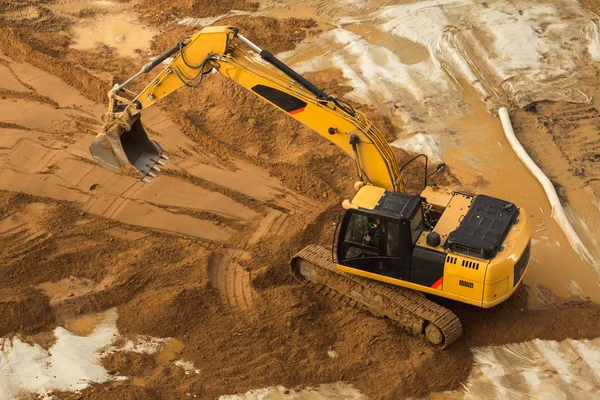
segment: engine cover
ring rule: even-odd
[[[511,227],[515,222],[520,210],[512,203],[485,195],[476,196],[457,229],[450,233],[444,247],[454,252],[485,259],[492,259],[499,250]]]

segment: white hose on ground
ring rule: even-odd
[[[565,235],[570,244],[583,260],[592,264],[598,273],[600,273],[599,267],[589,251],[581,240],[569,221],[560,202],[559,198],[553,185],[549,179],[530,157],[517,139],[513,129],[508,111],[505,107],[501,107],[498,111],[505,135],[513,150],[519,159],[541,184],[552,207],[551,214]]]

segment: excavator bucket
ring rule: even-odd
[[[149,177],[155,177],[160,170],[159,166],[165,165],[163,160],[168,160],[167,156],[163,154],[163,149],[156,141],[150,140],[140,118],[136,117],[129,130],[123,124],[115,123],[105,132],[98,135],[90,146],[90,151],[95,161],[108,170],[142,179],[145,182],[149,182]]]

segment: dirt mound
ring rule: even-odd
[[[56,323],[63,324],[66,320],[83,314],[105,310],[128,301],[152,282],[167,284],[174,279],[169,272],[187,270],[190,282],[207,282],[207,278],[200,275],[193,265],[205,252],[195,250],[192,241],[175,238],[163,238],[157,234],[145,234],[143,241],[133,246],[131,241],[126,238],[115,236],[117,223],[87,215],[75,206],[24,195],[12,195],[2,191],[2,214],[9,215],[3,221],[1,236],[3,260],[0,273],[0,288],[11,288],[1,307],[15,319],[4,320],[7,325],[2,332],[22,332],[33,333],[54,328]],[[150,274],[145,267],[150,264],[162,266]],[[38,223],[29,222],[31,217],[36,218],[35,209],[41,210]],[[33,318],[27,311],[41,314]],[[68,285],[61,283],[66,280],[75,282]],[[46,290],[46,295],[40,290],[32,287]],[[33,303],[38,305],[28,309]]]
[[[32,335],[40,332],[52,330],[55,326],[55,320],[47,297],[41,291],[30,288],[25,288],[21,289],[0,289],[0,312],[3,317],[0,321],[0,336],[9,336],[17,334],[28,335]]]
[[[59,77],[70,84],[84,94],[90,99],[95,101],[102,102],[105,100],[107,91],[110,87],[107,83],[102,81],[80,67],[47,54],[34,48],[23,39],[21,34],[10,28],[1,27],[0,30],[0,35],[3,39],[0,43],[0,51],[14,60],[26,62]]]
[[[222,309],[216,293],[205,288],[198,287],[180,290],[174,289],[147,290],[130,301],[120,308],[119,312],[118,327],[122,333],[143,334],[161,337],[182,337],[200,325],[205,325],[210,321],[210,317],[216,317]],[[205,268],[207,264],[198,264],[198,268]]]

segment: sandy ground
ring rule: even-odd
[[[288,276],[287,260],[304,245],[317,242],[328,246],[341,200],[352,196],[353,164],[340,150],[233,84],[212,75],[198,91],[182,90],[144,115],[144,121],[171,158],[166,168],[152,185],[110,173],[93,163],[87,148],[101,125],[106,90],[135,72],[148,59],[206,22],[235,25],[262,47],[294,57],[293,51],[332,31],[331,22],[344,10],[317,2],[293,9],[294,2],[276,3],[271,7],[240,0],[219,2],[189,1],[21,1],[0,0],[0,221],[0,311],[0,336],[53,352],[69,335],[96,338],[107,325],[114,338],[102,338],[114,348],[96,360],[106,371],[84,376],[92,384],[76,394],[68,381],[49,377],[47,383],[20,388],[40,394],[40,386],[60,398],[212,398],[275,385],[291,388],[345,382],[371,398],[422,397],[466,384],[473,394],[490,384],[468,377],[488,352],[472,353],[471,348],[539,340],[594,339],[600,336],[600,307],[584,298],[600,299],[596,277],[567,247],[548,217],[542,196],[507,152],[496,153],[497,160],[471,158],[502,139],[497,120],[489,114],[476,88],[461,95],[451,127],[460,137],[448,135],[447,152],[442,155],[451,168],[437,181],[471,191],[482,191],[525,203],[541,231],[528,287],[492,311],[443,302],[462,318],[465,334],[455,345],[441,353],[384,321],[311,292]],[[570,104],[559,98],[514,111],[515,127],[534,158],[559,187],[564,200],[585,229],[593,229],[598,187],[597,128],[598,109],[594,104]],[[429,101],[409,96],[396,113],[388,112],[392,104],[376,97],[361,106],[392,141],[403,135],[401,129],[426,126],[423,117],[435,108]],[[329,92],[356,101],[360,86],[339,66],[323,65],[306,74]],[[429,58],[426,46],[403,40],[404,65],[419,65]],[[125,343],[149,336],[162,339],[163,351],[130,352]],[[518,191],[497,183],[502,174],[498,164],[523,178]],[[420,165],[408,172],[410,190],[419,191]],[[377,32],[354,26],[353,33],[378,42]],[[434,115],[433,131],[447,121]],[[548,345],[533,342],[524,348],[538,350]],[[497,136],[474,140],[483,130]],[[181,18],[194,18],[181,25],[174,23]],[[306,53],[293,62],[301,67]],[[410,156],[398,149],[400,161]],[[394,98],[405,92],[383,93]]]

